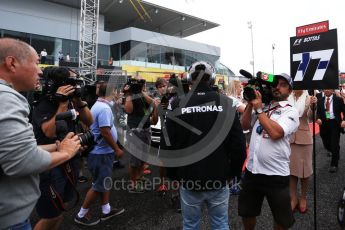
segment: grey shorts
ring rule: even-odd
[[[130,155],[130,166],[133,167],[141,167],[147,158],[148,155],[150,150],[151,134],[150,130],[148,129],[132,129],[127,131],[126,136],[126,150]]]

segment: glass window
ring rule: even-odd
[[[121,45],[121,60],[130,60],[130,51],[131,45],[130,41],[125,41],[127,42],[122,42]]]
[[[26,33],[12,31],[6,30],[2,31],[4,32],[3,36],[5,37],[17,39],[21,40],[29,44],[30,44],[30,34]]]
[[[174,65],[175,64],[174,49],[169,47],[162,46],[161,49],[162,56],[161,58],[162,64]]]
[[[140,61],[142,62],[146,62],[147,60],[147,43],[140,42],[136,41],[131,41],[130,58],[132,60]]]
[[[44,49],[46,49],[47,54],[48,54],[46,63],[49,64],[54,64],[55,56],[54,58],[55,42],[55,38],[51,37],[42,36],[40,35],[36,35],[32,34],[31,39],[31,46],[39,53]]]
[[[185,66],[189,66],[188,67],[192,65],[192,63],[194,63],[197,59],[195,57],[194,52],[186,50],[185,53]]]
[[[97,56],[98,54],[98,60],[100,60],[102,64],[107,65],[108,61],[110,57],[110,50],[109,46],[100,44],[98,46],[98,51]]]
[[[62,42],[62,51],[65,56],[68,54],[70,55],[70,58],[71,62],[78,62],[79,54],[79,41],[78,41],[63,39]]]
[[[153,63],[161,63],[161,50],[160,46],[152,44],[147,44],[147,54],[148,62]]]
[[[182,66],[184,66],[185,65],[184,54],[182,50],[174,48],[176,49],[174,49],[175,65]]]
[[[112,56],[114,61],[118,61],[121,60],[120,51],[121,53],[120,46],[122,44],[114,44],[113,46],[112,44],[110,48],[111,58]]]

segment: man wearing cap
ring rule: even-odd
[[[239,214],[243,219],[244,228],[247,230],[254,229],[256,224],[256,216],[260,215],[263,200],[266,197],[272,212],[274,220],[274,229],[288,229],[293,225],[294,219],[290,204],[289,183],[289,177],[290,173],[289,166],[289,157],[291,152],[289,140],[291,134],[295,132],[299,125],[299,116],[297,110],[288,104],[287,98],[292,91],[292,80],[290,76],[286,74],[275,75],[272,91],[273,100],[269,104],[264,106],[262,102],[260,93],[258,91],[256,99],[249,101],[242,118],[242,125],[245,130],[251,128],[252,110],[255,111],[256,120],[254,125],[250,143],[248,161],[243,182],[242,190],[239,197]]]
[[[227,182],[231,177],[236,176],[241,173],[241,169],[245,158],[245,139],[236,111],[235,107],[232,107],[232,100],[222,95],[211,89],[211,85],[215,78],[214,69],[209,63],[201,61],[192,64],[189,70],[189,79],[193,85],[191,91],[186,95],[178,95],[179,106],[172,111],[168,111],[166,117],[166,128],[171,144],[174,149],[173,154],[177,155],[182,153],[181,162],[184,166],[176,168],[175,174],[177,179],[181,181],[180,193],[183,223],[183,229],[200,229],[203,205],[206,204],[212,229],[220,229],[224,230],[229,229],[228,217],[229,193],[229,187]],[[192,155],[194,159],[186,165],[185,160]],[[218,143],[212,150],[212,142]],[[183,125],[187,123],[190,127]],[[172,114],[176,115],[173,119]]]

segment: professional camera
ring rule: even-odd
[[[164,110],[167,106],[169,104],[169,100],[173,97],[175,97],[182,94],[187,94],[189,91],[189,84],[187,80],[185,79],[180,79],[174,74],[172,74],[169,79],[168,84],[169,82],[168,87],[166,92],[167,93],[163,95],[161,99],[161,104]]]
[[[73,109],[72,109],[65,112],[57,114],[55,118],[56,132],[57,137],[60,141],[64,139],[67,134],[68,134],[69,130],[67,123],[67,121],[73,121],[77,119],[78,115],[77,111]],[[87,145],[88,146],[92,146],[95,144],[94,141],[94,136],[92,132],[90,131],[85,132],[87,133],[81,133],[77,134],[79,138],[81,146],[82,145],[83,146]]]
[[[146,82],[144,79],[139,79],[139,80],[132,78],[128,78],[128,80],[124,87],[129,86],[129,88],[125,90],[124,88],[123,93],[125,94],[129,93],[132,94],[137,94],[141,93]]]
[[[262,102],[266,104],[270,103],[272,101],[273,97],[272,93],[272,89],[275,83],[274,79],[275,79],[273,74],[269,74],[265,73],[259,71],[256,75],[256,77],[253,77],[250,73],[246,71],[241,69],[239,73],[250,79],[245,87],[244,86],[243,92],[243,96],[246,101],[250,101],[256,99],[256,92],[254,91],[259,91],[262,97]]]
[[[78,74],[76,77],[71,77],[70,74],[71,70],[65,67],[48,67],[43,70],[43,75],[40,79],[40,84],[42,88],[41,90],[41,94],[50,98],[51,99],[66,100],[69,98],[66,98],[62,95],[56,94],[57,89],[62,86],[69,85],[73,86],[75,90],[69,97],[81,97],[83,93],[85,84],[83,80],[79,78]]]

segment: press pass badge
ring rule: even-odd
[[[330,119],[331,118],[330,113],[329,111],[326,111],[326,119]]]

